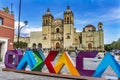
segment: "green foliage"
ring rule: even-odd
[[[20,41],[19,44],[19,48],[22,49],[26,49],[28,44],[25,42]],[[18,45],[18,42],[14,42],[14,49],[16,49]]]
[[[108,51],[116,49],[119,49],[120,51],[120,39],[119,37],[118,41],[114,41],[110,44],[106,44],[105,46],[105,50]]]
[[[6,11],[4,12],[9,13],[9,8],[7,7],[3,7],[3,11]]]

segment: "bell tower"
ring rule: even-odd
[[[51,25],[54,18],[50,12],[50,9],[48,8],[45,14],[44,13],[42,20],[43,18],[43,22],[42,25],[45,26],[50,26]]]
[[[67,6],[67,8],[65,12],[64,13],[64,48],[70,48],[70,45],[71,47],[73,43],[72,43],[74,39],[74,17],[73,13],[70,8],[70,6]]]
[[[103,28],[103,23],[101,22],[98,23],[98,27],[99,39],[99,46],[101,50],[104,50],[104,34],[103,30],[102,26]]]
[[[73,20],[74,16],[73,13],[70,8],[70,6],[67,6],[67,9],[64,13],[64,24],[74,24],[74,18]]]
[[[102,28],[103,24],[104,23],[100,22],[98,24],[98,30],[104,30]]]
[[[51,30],[52,22],[54,19],[54,18],[51,13],[49,7],[44,15],[43,14],[42,21],[42,39],[43,47],[46,48],[51,48]]]

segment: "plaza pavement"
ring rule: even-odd
[[[4,66],[3,62],[0,62],[0,80],[71,80],[69,79],[59,78],[53,77],[43,76],[35,75],[31,75],[19,73],[5,71],[1,71],[3,70],[1,69],[6,67]],[[94,60],[90,58],[91,59],[85,58],[84,61],[84,69],[88,69],[92,70],[96,69],[96,68],[100,62],[102,60],[100,59],[96,62],[94,62]],[[105,71],[103,75],[102,74],[102,78],[104,78],[112,80],[117,80],[117,76],[114,72],[109,66]],[[64,74],[69,74],[68,69],[67,71],[66,67],[63,67],[62,71],[60,72]],[[70,54],[71,57],[75,64],[75,55],[74,54]],[[46,67],[46,66],[41,70],[44,72],[48,71]]]

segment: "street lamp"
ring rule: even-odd
[[[22,26],[19,28],[19,32],[23,27],[27,26],[28,22],[29,21],[24,21],[24,26]]]
[[[21,29],[27,25],[28,23],[28,21],[24,21],[24,26],[18,27],[18,32],[17,45],[17,50],[19,47],[19,43],[20,33]]]
[[[19,47],[19,41],[20,33],[21,29],[27,25],[28,23],[29,22],[25,21],[24,22],[25,25],[21,27],[20,26],[21,13],[21,6],[22,0],[19,0],[19,9],[18,22],[18,31],[17,44],[17,50]]]

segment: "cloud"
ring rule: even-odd
[[[81,32],[81,30],[77,29],[76,28],[76,32]]]
[[[90,24],[94,24],[92,25],[97,26],[97,24],[99,21],[103,22],[104,26],[103,25],[104,31],[104,38],[105,44],[109,44],[113,42],[114,41],[118,40],[119,37],[120,39],[120,32],[119,34],[120,26],[119,28],[120,24],[120,8],[112,8],[104,12],[104,9],[103,12],[99,13],[92,13],[94,12],[86,14],[85,14],[78,19],[77,17],[75,20],[75,26],[78,26],[76,28],[80,29],[81,31],[85,25]]]
[[[110,44],[114,41],[117,41],[120,37],[119,38],[120,34],[120,33],[117,33],[113,35],[111,34],[105,34],[104,42],[105,41],[104,43],[106,44]],[[111,35],[111,36],[110,37],[110,35]]]
[[[24,37],[24,35],[30,36],[30,32],[37,31],[42,31],[42,28],[37,28],[33,27],[35,28],[31,27],[29,28],[28,26],[26,29],[25,27],[22,31],[21,29],[21,33]]]
[[[120,21],[120,8],[116,8],[112,9],[108,11],[106,11],[108,12],[104,14],[99,17],[100,18],[104,20],[104,21],[117,20],[119,19]]]
[[[80,19],[76,18],[75,20],[75,24],[78,25],[84,25],[87,24],[85,25],[90,24],[92,23],[92,24],[100,21],[104,22],[108,22],[112,21],[113,24],[113,22],[116,23],[120,23],[120,8],[113,8],[109,10],[101,13],[102,14],[99,13],[89,12],[83,15],[82,18],[78,18]],[[84,18],[84,19],[83,20],[83,18]]]
[[[15,28],[19,27],[18,26],[18,21],[15,21]],[[24,22],[20,22],[20,27],[23,26],[24,26]]]
[[[20,32],[20,35],[23,36],[30,36],[30,32],[37,31],[42,31],[42,28],[37,26],[32,26],[28,25],[24,27],[23,27]],[[15,33],[17,36],[18,32],[18,21],[15,21]],[[24,26],[24,22],[20,22],[20,25],[21,27]]]

